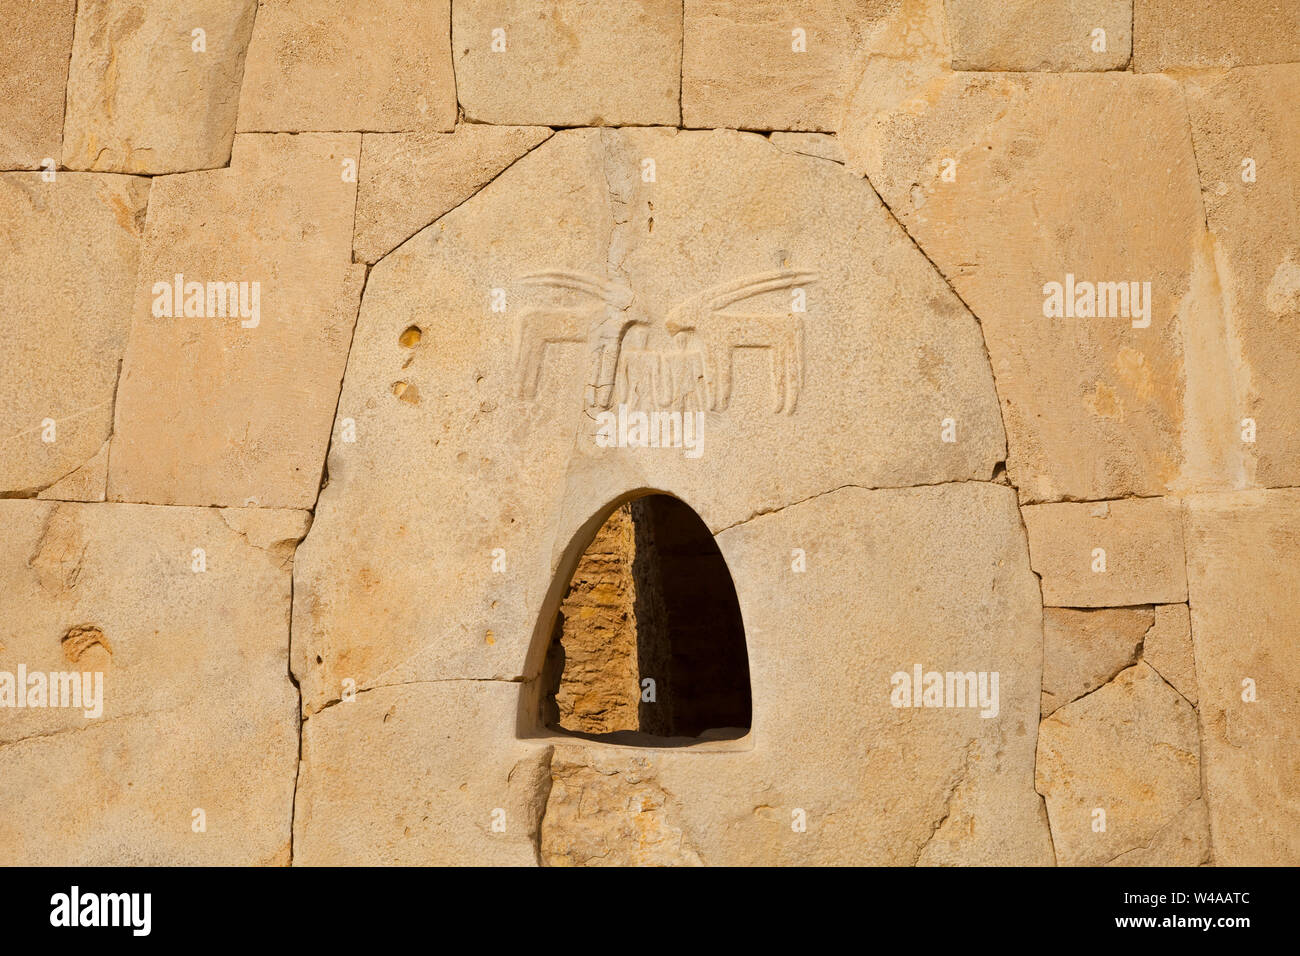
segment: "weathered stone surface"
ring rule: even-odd
[[[770,141],[778,147],[790,152],[812,156],[843,164],[845,160],[843,152],[834,136],[821,133],[803,133],[778,131],[770,134]]]
[[[45,182],[37,172],[0,174],[0,213],[6,250],[0,257],[0,283],[7,305],[0,317],[0,335],[5,343],[0,363],[0,496],[31,497],[68,476],[97,455],[110,434],[119,366],[126,349],[131,300],[149,191],[149,180],[123,176],[58,173],[55,182]]]
[[[1032,566],[1042,579],[1043,603],[1049,607],[1113,607],[1152,603],[1174,603],[1186,600],[1187,591],[1180,509],[1175,500],[1153,498],[1084,503],[1059,503],[1023,507],[1022,511],[1029,536]]]
[[[1045,70],[1067,72],[1123,69],[1130,59],[1134,0],[1000,0],[994,3],[983,0],[945,0],[952,47],[952,66],[954,70],[1013,71]]]
[[[889,5],[854,0],[685,0],[683,24],[682,102],[683,124],[687,127],[723,127],[760,130],[835,131],[839,120],[853,55]]]
[[[349,0],[260,0],[239,102],[239,131],[352,131],[385,132],[452,129],[457,119],[456,84],[450,52],[450,0],[370,0],[360,5]]]
[[[1109,866],[1199,866],[1209,862],[1211,854],[1208,810],[1204,799],[1198,799],[1176,816],[1157,833],[1148,844],[1123,853],[1108,862]]]
[[[372,689],[313,715],[303,726],[302,758],[294,819],[294,863],[301,865],[528,865],[537,861],[538,829],[550,785],[548,748],[517,741],[513,733],[518,688],[507,682],[445,681]]]
[[[20,3],[7,4],[0,22],[0,61],[6,65],[0,76],[0,170],[40,169],[48,158],[57,166],[60,158],[68,62],[72,47],[77,0],[25,0]]]
[[[467,121],[497,124],[567,126],[679,125],[680,109],[682,33],[682,0],[631,0],[622,4],[593,0],[555,0],[541,7],[526,0],[458,0],[452,11],[452,39],[458,99]]]
[[[81,0],[77,5],[77,27],[68,82],[67,110],[63,140],[63,164],[71,169],[157,174],[221,167],[229,162],[245,54],[257,7],[255,0],[133,0]]]
[[[36,497],[40,499],[87,502],[106,501],[108,458],[110,440],[106,440],[92,458],[60,480],[39,493]]]
[[[1198,702],[1197,683],[1189,610],[1187,604],[1158,605],[1154,609],[1154,625],[1146,636],[1142,652],[1143,659],[1195,706]]]
[[[583,744],[570,738],[527,739],[529,684],[450,679],[371,689],[317,711],[306,720],[295,846],[298,861],[478,862],[523,859],[539,821],[542,861],[554,864],[604,862],[707,863],[1048,863],[1052,853],[1032,777],[1041,637],[1037,598],[1011,489],[966,481],[931,488],[873,491],[845,488],[736,525],[716,536],[736,583],[745,622],[754,692],[753,732],[743,741],[699,742],[687,749],[642,750]],[[997,714],[982,719],[979,707],[891,707],[892,675],[919,663],[927,669],[999,672]],[[464,581],[457,601],[477,605],[500,591],[487,568]],[[808,571],[791,571],[793,547],[807,550]],[[505,810],[506,833],[489,832],[493,808]],[[876,568],[873,587],[861,588],[860,568]],[[529,612],[544,612],[540,590],[529,599]],[[799,653],[792,653],[789,634],[800,634]],[[405,680],[395,668],[384,679]]]
[[[1061,865],[1099,865],[1139,848],[1148,848],[1144,864],[1180,863],[1181,842],[1161,833],[1200,797],[1200,769],[1197,722],[1195,710],[1145,663],[1138,663],[1095,692],[1066,705],[1044,720],[1039,729],[1035,785],[1046,801],[1057,862]],[[1155,850],[1167,846],[1171,859],[1158,859]],[[1104,812],[1104,831],[1099,829],[1099,810]]]
[[[357,441],[333,443],[317,523],[298,561],[295,664],[308,714],[335,697],[345,677],[359,685],[420,679],[517,676],[536,623],[535,604],[547,592],[579,529],[636,489],[659,488],[687,500],[714,530],[844,485],[893,486],[989,476],[1005,452],[990,376],[975,322],[887,215],[867,185],[835,164],[783,152],[757,134],[644,131],[563,131],[515,164],[489,186],[381,261],[369,278],[338,412],[338,430],[352,420]],[[686,450],[597,446],[595,418],[601,402],[638,411],[684,407],[707,421],[697,458]],[[462,593],[487,589],[450,607],[410,600],[409,595]],[[657,182],[642,182],[640,159],[658,156]],[[509,571],[481,578],[500,548]],[[429,487],[441,488],[437,503],[414,505]],[[496,287],[505,295],[506,313],[490,311]],[[599,301],[630,294],[626,312]],[[735,370],[729,398],[721,390],[727,363]],[[944,419],[953,419],[956,442],[942,441]],[[709,390],[697,379],[708,352]],[[793,312],[802,288],[808,312]],[[655,405],[676,388],[676,403]]]
[[[339,176],[344,159],[357,160],[360,135],[237,136],[231,168],[155,179],[134,305],[131,337],[118,394],[109,476],[108,499],[166,504],[309,507],[314,503],[366,267],[351,264],[351,229],[356,186]],[[238,283],[251,317],[234,316],[226,300],[202,300],[204,315],[157,316],[153,313],[179,274],[186,283]],[[255,282],[261,311],[251,309]]]
[[[0,585],[7,613],[0,615],[0,671],[99,673],[102,677],[102,714],[88,718],[83,707],[0,707],[0,855],[22,865],[223,864],[287,863],[297,753],[297,696],[286,667],[293,546],[306,530],[307,512],[268,511],[243,516],[217,510],[136,505],[0,501]],[[195,808],[206,814],[206,833],[192,830]],[[203,549],[205,571],[195,573],[195,549]]]
[[[1187,504],[1188,571],[1206,785],[1215,862],[1221,865],[1296,865],[1300,860],[1300,705],[1300,631],[1294,611],[1296,594],[1300,592],[1300,490],[1195,496]]]
[[[354,250],[357,259],[371,264],[438,218],[467,199],[517,159],[553,133],[546,127],[495,127],[462,124],[452,133],[367,134],[363,135],[357,198]]]
[[[982,322],[1008,431],[1010,477],[1026,502],[1161,494],[1178,489],[1232,486],[1240,481],[1242,453],[1230,389],[1232,379],[1211,248],[1205,231],[1184,101],[1177,82],[1156,76],[950,73],[925,62],[894,80],[880,74],[890,60],[869,63],[839,137],[853,167],[861,170]],[[1048,283],[1067,284],[1067,276],[1088,283],[1149,283],[1149,315],[1124,317],[1115,291],[1116,318],[1048,317]],[[1080,130],[1085,127],[1124,149],[1079,149]]]
[[[1115,608],[1092,610],[1048,607],[1044,609],[1044,640],[1042,716],[1046,717],[1061,706],[1087,694],[1113,679],[1119,672],[1136,663],[1142,652],[1144,637],[1155,621],[1155,615],[1150,608]]]
[[[1300,374],[1300,353],[1294,346],[1300,331],[1300,216],[1295,199],[1300,182],[1300,116],[1293,107],[1300,98],[1300,64],[1246,68],[1192,78],[1186,83],[1206,213],[1214,242],[1215,262],[1226,308],[1232,401],[1218,412],[1235,432],[1243,456],[1238,486],[1300,486],[1300,432],[1293,424],[1300,416],[1300,391],[1294,386]],[[1254,420],[1254,441],[1244,441],[1244,418]],[[1247,159],[1254,165],[1253,182],[1244,181]],[[1291,31],[1293,39],[1300,36],[1299,25]],[[1300,18],[1300,5],[1292,6]]]
[[[1251,5],[1229,0],[1134,0],[1134,69],[1141,71],[1158,71],[1186,67],[1224,67],[1268,63],[1294,62],[1300,59],[1300,6],[1291,0]]]

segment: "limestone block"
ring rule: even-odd
[[[1231,400],[1218,412],[1231,428],[1243,456],[1235,487],[1258,484],[1267,487],[1300,485],[1300,432],[1294,424],[1300,417],[1300,391],[1294,386],[1300,374],[1300,352],[1294,347],[1300,324],[1300,217],[1294,197],[1300,178],[1300,118],[1293,106],[1300,97],[1300,64],[1244,68],[1188,79],[1186,86],[1206,213],[1213,238],[1216,268],[1225,301]]]
[[[1125,69],[1130,58],[1132,35],[1133,0],[961,0],[944,0],[952,44],[952,66],[954,70],[1080,72]]]
[[[132,332],[118,394],[109,475],[108,499],[165,504],[308,507],[314,504],[365,271],[350,260],[355,185],[340,175],[345,161],[356,162],[360,146],[359,133],[237,136],[231,168],[155,179],[132,316]]]
[[[1134,68],[1139,71],[1158,71],[1189,67],[1231,67],[1257,64],[1294,62],[1300,59],[1300,6],[1292,0],[1283,0],[1262,4],[1243,4],[1236,0],[1133,0],[1134,30]]]
[[[257,9],[257,0],[132,0],[82,0],[77,5],[77,26],[68,81],[67,111],[64,123],[63,164],[72,169],[157,174],[221,167],[229,162],[245,54]]]
[[[834,136],[821,133],[805,133],[777,131],[770,134],[770,139],[773,144],[788,151],[824,159],[842,164],[845,162],[843,152]]]
[[[333,442],[315,528],[297,557],[295,662],[307,714],[340,697],[345,678],[362,687],[403,680],[520,676],[543,598],[555,606],[582,549],[578,540],[633,491],[654,487],[684,498],[713,530],[850,483],[873,488],[990,477],[1004,447],[989,371],[975,322],[885,212],[867,185],[834,163],[784,152],[754,133],[633,130],[560,132],[375,266],[370,274],[338,412],[336,435],[350,428],[356,440]],[[612,440],[620,407],[633,414],[682,410],[704,423],[696,449],[605,447],[598,443],[601,415],[609,416]],[[645,183],[639,173],[643,156],[658,158],[656,182]],[[414,594],[461,594],[452,605],[411,599]],[[956,441],[942,440],[948,418]]]
[[[50,158],[56,167],[60,161],[68,62],[72,49],[77,0],[26,0],[6,5],[4,18],[0,18],[0,61],[6,65],[0,76],[0,170],[38,169]]]
[[[288,862],[292,797],[298,750],[297,695],[286,668],[292,549],[307,527],[307,512],[259,511],[250,516],[212,509],[167,508],[138,505],[0,501],[0,584],[7,612],[0,616],[0,781],[0,857],[19,865],[243,865]],[[27,671],[27,703],[33,703],[33,673],[89,674],[97,708],[65,706],[61,680],[58,706],[14,708],[18,668]],[[202,810],[206,831],[197,832],[195,810]]]
[[[452,133],[375,133],[363,135],[357,198],[354,252],[357,259],[371,264],[479,190],[513,162],[552,134],[546,127],[504,127],[461,125]]]
[[[111,433],[114,394],[127,341],[133,290],[149,192],[149,180],[133,177],[59,172],[54,182],[45,182],[39,173],[0,173],[0,211],[5,251],[0,257],[0,287],[7,297],[0,323],[5,348],[0,353],[0,496],[31,497],[68,477],[96,457]],[[100,477],[96,494],[102,500],[104,487]]]
[[[1062,707],[1042,722],[1039,732],[1036,771],[1037,790],[1045,796],[1057,861],[1061,865],[1100,865],[1143,847],[1149,849],[1145,864],[1178,864],[1181,841],[1166,838],[1166,828],[1179,819],[1200,796],[1200,767],[1197,723],[1195,710],[1148,665],[1141,663],[1124,671],[1099,690]],[[1151,856],[1157,846],[1167,847],[1168,859]]]
[[[1142,658],[1168,682],[1195,706],[1198,702],[1196,673],[1188,605],[1183,604],[1158,605],[1154,609],[1154,625],[1146,636],[1142,652]]]
[[[1119,672],[1136,663],[1142,652],[1144,637],[1155,621],[1155,615],[1150,608],[1113,608],[1090,610],[1048,607],[1044,609],[1044,646],[1042,716],[1046,717],[1061,706],[1087,694],[1113,679]]]
[[[1216,864],[1294,866],[1300,859],[1300,736],[1296,716],[1300,711],[1300,635],[1295,616],[1295,595],[1300,592],[1300,491],[1280,490],[1192,497],[1187,503],[1188,570],[1206,788]]]
[[[931,63],[891,78],[867,71],[839,136],[852,167],[865,173],[888,205],[982,322],[1008,431],[1008,474],[1026,502],[1158,495],[1178,489],[1231,487],[1240,480],[1242,450],[1231,393],[1231,358],[1222,321],[1212,247],[1205,231],[1185,106],[1179,84],[1164,76],[947,73]],[[1080,149],[1080,131],[1086,128],[1120,149]],[[1078,311],[1064,309],[1067,288]]]
[[[1175,500],[1154,498],[1085,503],[1058,503],[1023,507],[1022,511],[1029,536],[1031,560],[1035,571],[1042,578],[1043,604],[1058,607],[1113,607],[1151,603],[1175,603],[1185,600],[1187,591],[1180,509]]]
[[[239,131],[352,131],[385,132],[452,129],[457,119],[456,84],[450,52],[450,0],[368,0],[363,4],[346,0],[261,0],[248,54],[239,106]]]
[[[596,0],[556,0],[540,6],[527,0],[458,0],[452,10],[452,39],[458,98],[466,120],[490,124],[569,126],[678,125],[680,113],[682,37],[682,0],[629,0],[615,4]]]

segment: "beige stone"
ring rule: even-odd
[[[1217,412],[1233,429],[1244,459],[1237,486],[1256,484],[1268,487],[1300,485],[1300,432],[1294,424],[1300,417],[1300,394],[1295,385],[1300,373],[1300,354],[1294,346],[1300,321],[1300,217],[1294,197],[1300,178],[1300,117],[1292,106],[1300,97],[1300,64],[1246,68],[1188,79],[1186,86],[1206,212],[1214,243],[1216,269],[1227,310],[1229,373],[1233,383],[1232,400]],[[1254,421],[1253,441],[1244,441],[1244,418]],[[1254,165],[1254,182],[1243,181],[1247,159]],[[1300,21],[1291,34],[1300,34]]]
[[[246,49],[257,8],[256,0],[157,0],[120,3],[115,0],[82,0],[77,5],[77,27],[68,81],[67,111],[64,123],[63,164],[71,169],[156,174],[222,167],[229,162]]]
[[[1085,503],[1058,503],[1023,507],[1022,511],[1029,536],[1031,560],[1035,572],[1041,577],[1044,605],[1060,607],[1112,607],[1152,603],[1174,603],[1186,600],[1187,591],[1180,511],[1175,500],[1151,498]]]
[[[853,168],[860,169],[982,322],[1008,431],[1010,477],[1026,502],[1165,494],[1171,490],[1233,486],[1240,481],[1242,448],[1231,406],[1231,354],[1224,335],[1212,250],[1205,231],[1183,95],[1176,81],[1156,76],[950,73],[926,62],[896,79],[880,78],[888,59],[865,73],[839,136]],[[1069,277],[1088,283],[1149,283],[1149,316],[1123,316],[1117,287],[1112,318],[1047,317],[1050,282],[1066,286]],[[1080,149],[1080,132],[1089,130],[1117,148]]]
[[[1295,651],[1300,640],[1295,615],[1295,595],[1300,592],[1300,493],[1296,489],[1193,497],[1187,504],[1188,571],[1206,785],[1215,862],[1220,865],[1295,865],[1300,859],[1300,736],[1296,716],[1300,711],[1300,659]]]
[[[165,504],[303,507],[314,505],[366,267],[351,264],[351,231],[356,186],[339,176],[344,162],[358,159],[359,134],[244,135],[236,138],[231,168],[156,179],[134,303],[131,338],[118,394],[108,485],[108,499]],[[217,288],[210,307],[205,287],[202,315],[155,316],[179,274],[185,283],[245,283]],[[231,289],[244,297],[249,318],[236,313],[223,293]],[[261,307],[252,309],[255,282]]]
[[[369,277],[335,425],[354,422],[356,442],[333,442],[316,528],[298,558],[295,664],[308,713],[335,698],[345,677],[363,686],[400,680],[518,676],[537,620],[530,604],[551,588],[557,560],[579,528],[633,490],[656,487],[686,499],[714,530],[847,484],[890,487],[990,476],[1005,449],[989,372],[975,322],[880,206],[867,184],[833,163],[783,152],[755,134],[635,131],[561,131],[477,194],[378,263]],[[702,451],[599,447],[594,433],[601,403],[652,411],[675,388],[677,407],[706,416]],[[486,592],[447,611],[409,595],[459,593],[478,582],[500,548],[510,572],[489,575]],[[626,296],[629,310],[611,326],[599,298]],[[442,488],[447,507],[416,506],[418,486]],[[657,182],[645,184],[638,172],[643,155],[659,157]],[[505,293],[506,313],[490,310],[496,287]],[[953,419],[956,442],[942,441],[943,420]],[[537,534],[539,515],[563,532]],[[791,310],[802,288],[808,312]],[[725,362],[735,372],[724,395]]]
[[[114,395],[128,334],[131,298],[149,192],[149,180],[133,177],[58,172],[55,182],[45,182],[37,172],[0,174],[0,215],[6,251],[0,257],[0,286],[6,295],[6,308],[0,316],[0,335],[5,343],[0,367],[0,496],[30,497],[64,480],[96,456],[111,433]]]
[[[550,136],[552,131],[544,127],[497,127],[462,124],[452,133],[364,134],[358,183],[354,251],[357,260],[373,263],[426,226],[474,194],[518,158]]]
[[[1123,853],[1106,863],[1110,866],[1165,866],[1194,867],[1210,862],[1211,853],[1208,810],[1204,799],[1197,799],[1164,826],[1148,844]]]
[[[458,98],[466,120],[478,123],[563,126],[678,125],[680,117],[682,37],[682,0],[629,0],[620,4],[597,0],[555,0],[541,7],[526,0],[458,0],[452,10],[452,40]]]
[[[787,151],[819,158],[843,164],[845,160],[842,149],[833,135],[818,133],[804,133],[777,131],[770,134],[770,139],[773,144]]]
[[[450,53],[450,0],[370,0],[360,4],[345,0],[261,0],[247,59],[239,106],[239,131],[352,131],[385,132],[452,129],[457,119],[456,84]]]
[[[1131,56],[1133,0],[961,0],[945,0],[953,53],[952,66],[954,70],[1074,72],[1125,69]]]
[[[1158,605],[1154,610],[1154,625],[1146,636],[1142,652],[1142,658],[1194,706],[1198,703],[1197,684],[1189,611],[1187,604]]]
[[[136,505],[0,501],[0,586],[7,612],[0,616],[0,672],[102,674],[102,712],[87,718],[86,707],[3,707],[0,718],[0,856],[19,865],[239,865],[287,863],[298,743],[296,697],[286,666],[293,547],[307,528],[306,512],[262,511],[227,519],[230,511]],[[205,813],[206,832],[193,830],[195,808]],[[196,549],[202,549],[204,571],[195,573]],[[248,530],[242,535],[230,526],[232,520]]]
[[[1134,26],[1134,68],[1142,72],[1167,70],[1185,67],[1224,67],[1268,63],[1294,62],[1300,59],[1300,6],[1292,0],[1281,0],[1260,4],[1243,4],[1235,0],[1133,0]]]
[[[25,0],[7,4],[0,22],[0,61],[6,65],[0,76],[0,170],[41,169],[50,159],[56,167],[60,159],[68,61],[72,48],[76,7],[76,0]]]
[[[1155,621],[1155,615],[1150,608],[1122,608],[1087,610],[1048,607],[1044,609],[1044,642],[1042,716],[1046,717],[1061,706],[1087,694],[1113,679],[1121,671],[1135,664],[1142,652],[1144,637]]]
[[[1180,863],[1181,848],[1177,840],[1166,840],[1162,832],[1200,797],[1200,766],[1196,713],[1150,666],[1140,662],[1100,689],[1059,709],[1040,724],[1035,774],[1037,789],[1045,798],[1058,865],[1099,865],[1142,847],[1147,849],[1145,865]],[[1151,852],[1158,846],[1167,848],[1171,858],[1162,861]]]
[[[888,4],[867,0],[685,0],[683,24],[682,103],[683,125],[694,128],[713,127],[766,130],[834,131],[837,127],[853,55],[888,8]]]

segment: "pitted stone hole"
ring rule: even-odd
[[[689,506],[668,495],[650,495],[626,503],[611,514],[579,561],[554,623],[542,674],[542,723],[554,731],[630,745],[663,746],[668,738],[740,739],[748,733],[751,721],[751,695],[747,654],[739,604],[728,568],[708,528]]]

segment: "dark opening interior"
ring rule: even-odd
[[[708,528],[689,506],[668,495],[650,495],[626,503],[611,514],[579,561],[555,621],[543,671],[542,721],[551,730],[631,744],[655,742],[654,738],[736,739],[747,734],[751,721],[751,696],[747,656],[739,605],[728,568]]]

